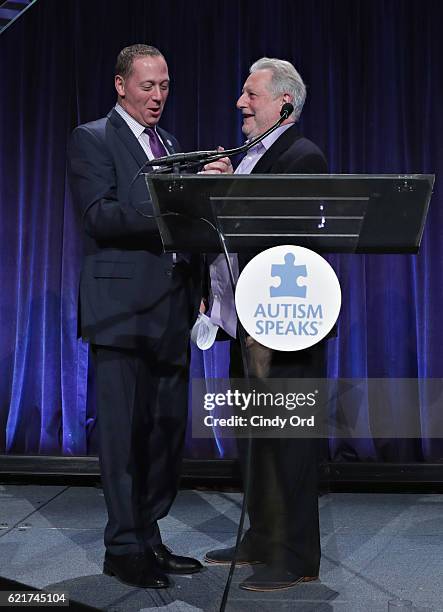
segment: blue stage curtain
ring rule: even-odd
[[[419,256],[331,256],[344,290],[338,338],[329,342],[329,375],[335,377],[443,377],[443,336],[440,323],[443,310],[443,201],[439,171],[442,167],[443,101],[443,5],[440,1],[376,0],[244,0],[240,2],[112,1],[41,0],[0,37],[1,110],[0,167],[0,431],[2,452],[78,455],[96,452],[93,380],[88,369],[87,346],[77,339],[77,288],[81,251],[81,230],[70,197],[65,174],[67,138],[75,125],[104,116],[114,104],[113,66],[117,52],[125,45],[143,41],[158,46],[167,58],[172,79],[171,95],[161,123],[177,136],[186,150],[241,143],[240,118],[234,106],[251,62],[264,55],[291,59],[308,85],[308,100],[301,121],[303,132],[325,150],[332,173],[437,173],[437,180]],[[430,404],[421,392],[416,402],[424,438],[400,441],[370,439],[368,408],[368,439],[330,441],[330,452],[334,460],[436,461],[442,458],[442,440],[426,438]],[[227,344],[204,355],[193,349],[193,376],[227,373]],[[234,443],[187,439],[188,457],[226,457],[235,454]],[[401,397],[391,405],[395,418],[401,418]]]

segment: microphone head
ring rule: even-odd
[[[282,107],[280,112],[280,116],[285,118],[286,119],[291,115],[294,110],[294,108],[293,104],[289,103],[285,103]]]

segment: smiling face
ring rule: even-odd
[[[160,120],[169,91],[169,78],[167,65],[163,56],[147,56],[135,57],[132,66],[132,70],[128,77],[124,78],[119,75],[115,75],[115,85],[118,95],[118,102],[136,121],[145,126],[154,127]]]
[[[254,138],[262,134],[273,125],[277,122],[280,117],[280,111],[283,104],[291,99],[287,94],[275,95],[271,93],[270,88],[272,76],[272,72],[268,69],[261,69],[250,74],[245,83],[241,95],[236,104],[237,108],[242,111],[243,119],[242,132],[249,139]],[[288,123],[287,119],[284,123]]]

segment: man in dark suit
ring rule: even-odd
[[[315,579],[319,574],[320,555],[317,486],[318,445],[316,440],[275,438],[271,439],[252,439],[250,470],[250,488],[247,504],[250,526],[242,540],[237,559],[239,564],[256,564],[254,574],[241,583],[241,588],[259,591],[269,591],[288,588],[304,581]],[[237,105],[243,116],[242,131],[249,140],[261,135],[279,120],[281,107],[288,102],[294,105],[294,112],[277,130],[251,149],[241,161],[235,172],[240,174],[327,173],[327,163],[321,150],[312,142],[301,135],[296,123],[301,113],[306,95],[304,83],[291,63],[278,59],[262,58],[252,65]],[[320,343],[309,349],[290,353],[271,350],[247,336],[249,370],[252,378],[321,378],[325,376],[325,342]],[[227,276],[222,283],[224,262],[220,256],[212,265],[210,271],[212,290],[210,300],[210,316],[226,333],[236,336],[233,322],[234,302]],[[212,550],[204,557],[208,563],[229,564],[234,556],[234,548]],[[240,378],[244,375],[238,342],[232,342],[230,375],[234,378]],[[238,444],[240,461],[244,478],[248,471],[247,441],[239,439]],[[238,255],[238,265],[240,272],[252,256]],[[226,306],[231,299],[231,308]]]
[[[115,82],[118,101],[107,117],[78,127],[73,132],[69,148],[69,175],[74,199],[81,213],[85,236],[85,252],[80,285],[80,310],[82,335],[91,343],[96,378],[100,465],[108,518],[104,539],[106,550],[103,573],[115,576],[125,583],[141,587],[163,588],[169,586],[168,573],[193,573],[202,568],[196,559],[176,556],[163,545],[157,521],[167,514],[176,494],[187,416],[189,330],[197,313],[200,296],[198,265],[182,254],[164,254],[149,194],[143,177],[136,175],[148,160],[180,150],[178,141],[158,125],[169,91],[168,67],[161,51],[146,45],[133,45],[122,50],[117,59]]]

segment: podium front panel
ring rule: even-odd
[[[219,232],[224,233],[230,252],[247,252],[261,250],[283,244],[294,244],[312,249],[321,253],[347,252],[368,253],[417,253],[419,247],[433,186],[434,175],[179,175],[151,174],[146,177],[165,251],[220,252]]]

